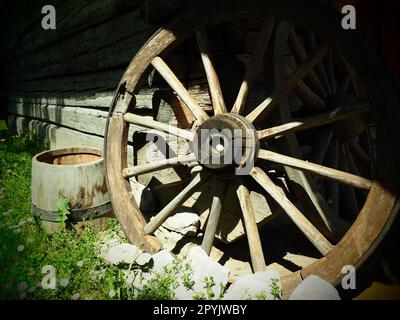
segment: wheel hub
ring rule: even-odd
[[[196,132],[193,145],[193,150],[196,155],[198,161],[204,168],[222,173],[237,174],[248,174],[254,165],[254,159],[256,158],[259,148],[259,143],[254,126],[242,116],[233,113],[229,114],[218,115],[210,118],[200,125]]]

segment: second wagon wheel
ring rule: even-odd
[[[399,144],[396,125],[400,120],[398,95],[390,75],[359,32],[342,30],[340,17],[314,1],[267,0],[263,1],[218,1],[206,2],[192,9],[155,33],[135,56],[123,76],[111,107],[106,132],[106,162],[108,186],[116,215],[130,241],[151,252],[159,251],[161,244],[153,233],[183,205],[197,206],[204,233],[202,247],[209,253],[215,237],[229,244],[246,235],[253,271],[264,270],[266,265],[273,262],[272,248],[287,241],[288,250],[297,231],[319,257],[311,265],[282,277],[283,290],[287,294],[305,277],[314,273],[336,285],[341,280],[343,267],[347,265],[359,267],[375,248],[392,223],[398,208],[396,201],[398,182]],[[141,210],[133,197],[129,178],[141,182],[162,199],[159,210],[151,218]],[[279,219],[284,223],[278,238],[267,242],[260,236],[259,227]],[[143,94],[153,100],[152,108],[142,107],[147,104],[139,101]],[[160,100],[167,101],[169,108],[166,117],[164,108],[156,108]],[[153,146],[144,148],[150,135]],[[237,134],[244,139],[238,143]]]

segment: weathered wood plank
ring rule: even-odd
[[[41,25],[41,20],[43,16],[41,13],[41,7],[36,7],[34,11],[29,13],[33,17],[32,22],[28,24],[30,28],[28,30],[26,27],[16,34],[17,38],[14,45],[11,49],[15,52],[14,59],[19,59],[26,56],[30,53],[38,51],[60,42],[69,37],[83,31],[91,28],[95,28],[100,24],[136,9],[140,5],[142,1],[138,0],[131,1],[127,0],[83,0],[72,0],[67,1],[53,1],[57,14],[57,29],[50,32],[43,32]],[[38,14],[31,14],[36,11]],[[29,32],[22,33],[22,30]]]
[[[104,140],[102,137],[86,134],[70,129],[46,122],[32,119],[15,115],[9,115],[9,121],[10,129],[21,135],[25,131],[36,133],[40,138],[49,148],[54,149],[69,147],[87,146],[99,148],[99,149],[103,150]]]
[[[74,130],[96,135],[99,136],[104,136],[105,132],[104,133],[108,112],[106,111],[96,110],[87,108],[71,107],[64,107],[56,105],[36,104],[17,103],[9,102],[8,109],[10,113],[28,118],[51,123],[57,125],[70,128]],[[131,142],[134,132],[140,131],[144,132],[148,129],[138,126],[131,126],[129,136]]]
[[[73,91],[77,92],[92,91],[103,91],[115,89],[119,82],[124,72],[124,68],[116,68],[116,69],[100,71],[90,73],[75,75],[71,75],[63,77],[48,78],[29,81],[23,81],[13,84],[11,91],[28,92],[26,93],[39,92],[64,92]]]
[[[41,54],[34,54],[24,58],[15,58],[16,64],[9,71],[8,75],[18,80],[22,80],[42,78],[58,75],[77,73],[81,73],[123,65],[126,67],[134,55],[146,41],[155,30],[155,26],[144,25],[140,18],[140,12],[137,10],[130,13],[114,19],[102,25],[93,27],[62,41],[58,42],[51,46],[46,48]],[[46,38],[44,36],[38,39]]]

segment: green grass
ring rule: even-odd
[[[139,290],[125,282],[124,272],[132,271],[136,274],[142,272],[152,272],[148,265],[140,266],[134,263],[111,266],[99,257],[99,245],[101,240],[108,236],[121,238],[121,229],[116,219],[109,219],[104,229],[99,233],[94,232],[91,222],[86,222],[83,227],[83,232],[78,232],[76,228],[68,229],[63,229],[51,234],[47,233],[41,226],[40,219],[31,215],[31,160],[33,156],[45,149],[36,138],[32,138],[26,135],[15,137],[3,130],[0,135],[0,299],[70,299],[78,293],[80,299],[135,299],[158,300],[173,299],[172,288],[177,285],[176,273],[179,267],[176,263],[170,270],[166,270],[163,274],[157,274]],[[55,268],[57,282],[56,289],[44,289],[41,285],[47,274],[41,272],[49,266]]]
[[[92,273],[105,268],[103,261],[97,256],[99,235],[92,230],[90,222],[86,223],[83,233],[78,233],[75,229],[62,231],[52,234],[47,233],[41,228],[39,219],[33,219],[31,213],[30,189],[31,185],[31,158],[44,149],[36,139],[32,139],[27,136],[15,137],[4,135],[0,143],[0,299],[70,299],[72,295],[79,293],[81,298],[104,299],[108,298],[109,285],[105,279],[93,280]],[[65,288],[58,283],[56,290],[45,290],[39,287],[44,275],[41,269],[48,264],[56,269],[57,280],[68,279],[69,283]],[[110,233],[119,225],[115,220],[111,220],[109,224]]]
[[[4,120],[0,120],[0,131],[4,131],[8,130],[6,122]]]
[[[86,222],[79,233],[75,228],[63,229],[51,234],[42,229],[40,219],[31,215],[31,158],[45,149],[37,139],[26,136],[14,137],[3,130],[0,134],[0,299],[70,299],[78,294],[80,299],[127,299],[170,300],[174,298],[173,290],[181,279],[188,290],[192,290],[196,299],[210,299],[215,298],[211,288],[217,285],[212,278],[204,278],[204,292],[194,292],[190,268],[178,259],[162,272],[155,274],[151,269],[151,264],[141,266],[135,263],[111,266],[99,257],[99,249],[100,241],[108,237],[121,239],[121,229],[116,219],[111,219],[100,233],[94,232],[91,222]],[[152,275],[147,283],[141,283],[140,289],[126,283],[126,272],[139,276],[143,272]],[[56,289],[43,288],[41,284],[48,276],[41,271],[49,267],[56,270]],[[69,207],[65,205],[64,212]]]

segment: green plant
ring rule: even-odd
[[[258,292],[256,295],[256,299],[259,300],[266,300],[267,298],[267,293],[264,291],[260,291],[262,292]]]
[[[280,280],[275,278],[273,279],[271,279],[271,283],[270,285],[271,291],[272,297],[273,295],[274,300],[281,300],[282,295],[281,290],[280,284],[279,286]]]
[[[67,198],[64,196],[60,196],[57,201],[57,205],[56,203],[57,209],[57,213],[59,217],[60,224],[60,228],[63,228],[65,223],[67,220],[70,213],[70,207],[68,198]]]

